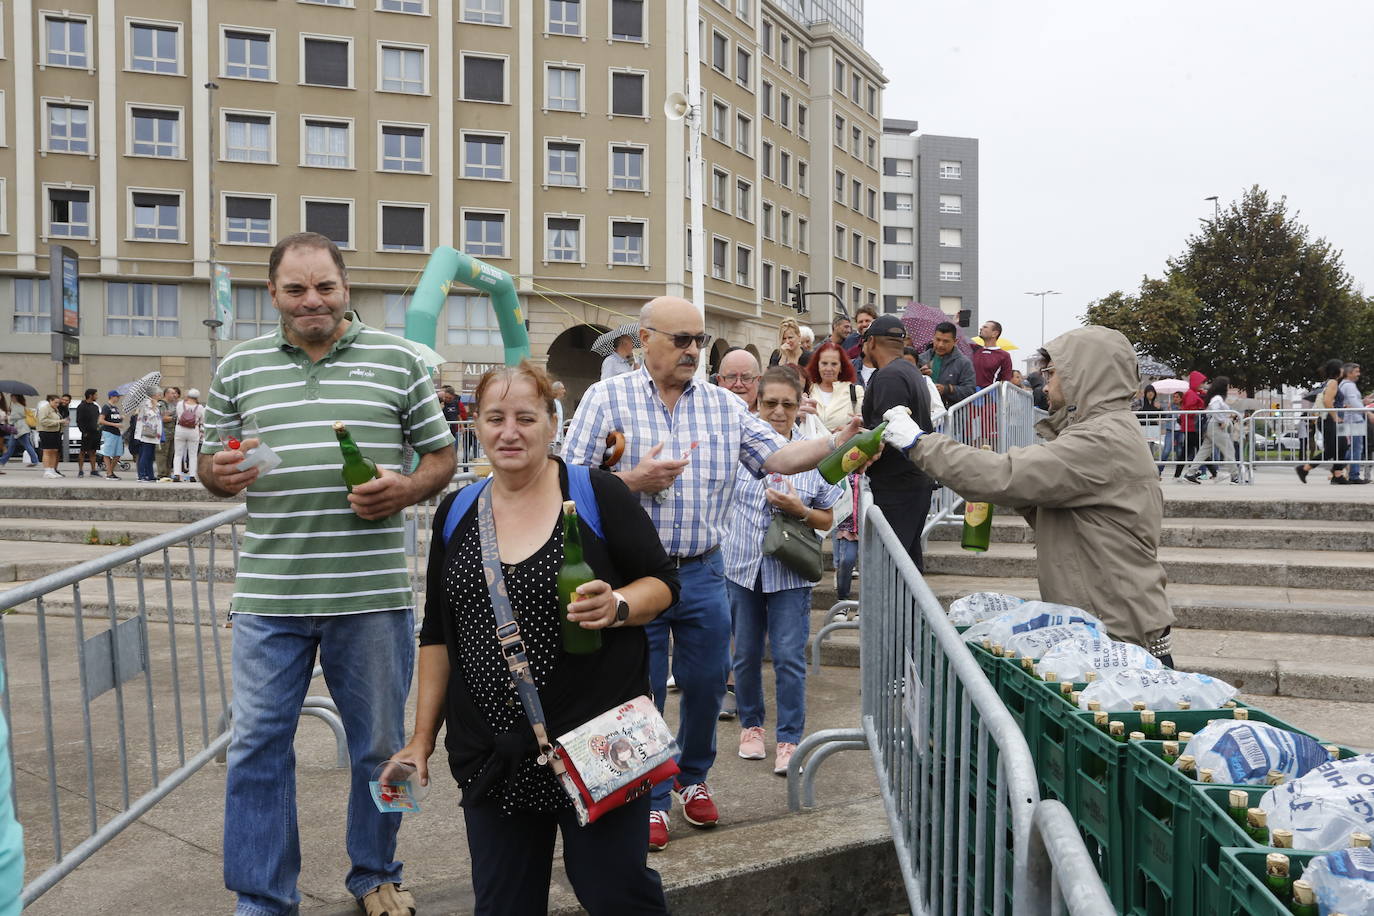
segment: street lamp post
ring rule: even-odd
[[[1032,296],[1038,296],[1040,300],[1041,324],[1040,346],[1043,347],[1045,342],[1045,298],[1049,295],[1060,295],[1059,291],[1049,290],[1034,292],[1026,292],[1025,295]]]
[[[1219,197],[1215,195],[1204,197],[1204,201],[1211,201],[1214,205],[1214,222],[1219,222]]]

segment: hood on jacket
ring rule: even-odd
[[[1067,332],[1045,345],[1060,383],[1066,406],[1049,417],[1050,425],[1057,432],[1065,426],[1111,410],[1129,410],[1139,382],[1137,354],[1127,338],[1120,331],[1100,326],[1089,326]]]
[[[1189,384],[1191,390],[1200,392],[1204,390],[1209,380],[1205,374],[1198,370],[1192,370],[1189,375]]]

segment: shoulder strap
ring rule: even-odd
[[[597,503],[591,482],[589,468],[579,465],[567,464],[570,494],[577,506],[579,518],[584,521],[598,538],[605,540]],[[447,545],[458,525],[490,481],[489,477],[480,482],[460,489],[451,504],[445,520],[443,532],[443,543]]]
[[[857,408],[857,402],[856,387],[855,383],[850,383],[848,388],[851,405],[852,410]]]
[[[464,517],[476,500],[481,491],[491,482],[489,477],[480,482],[460,489],[456,494],[445,520],[443,532],[443,543],[447,545],[460,521]]]

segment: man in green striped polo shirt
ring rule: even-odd
[[[238,894],[238,916],[275,916],[296,911],[300,860],[296,821],[293,738],[317,654],[347,732],[352,774],[346,842],[352,866],[345,883],[367,913],[413,913],[414,899],[401,885],[401,863],[394,860],[400,815],[379,813],[368,788],[374,768],[405,744],[404,709],[414,664],[413,607],[403,542],[403,509],[442,490],[455,470],[452,439],[424,365],[412,349],[396,336],[368,328],[350,310],[346,269],[338,248],[323,235],[302,233],[282,239],[269,259],[268,289],[281,320],[278,331],[239,344],[225,357],[210,388],[198,477],[209,492],[227,498],[246,490],[249,513],[233,597],[233,737],[228,754],[224,839],[226,887]],[[341,476],[341,457],[333,422],[346,422],[360,448],[379,468],[379,477],[348,491]],[[238,465],[259,440],[241,433],[252,428],[283,462],[265,475]],[[402,448],[407,443],[422,457],[412,475],[401,474]],[[238,449],[227,448],[231,437],[243,439]]]

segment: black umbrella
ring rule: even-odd
[[[37,396],[39,392],[36,388],[26,383],[16,380],[4,379],[0,381],[0,393],[7,394],[17,394],[25,396]]]
[[[623,336],[628,336],[637,342],[640,328],[639,321],[634,321],[623,324],[618,327],[599,336],[592,346],[592,351],[600,355],[607,356],[612,352],[616,341]]]

